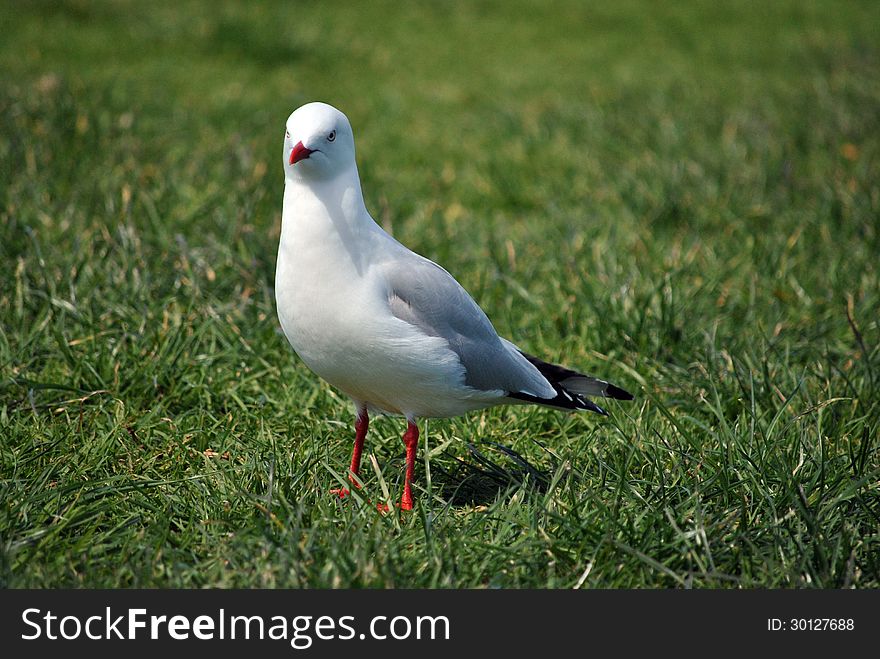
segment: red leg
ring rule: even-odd
[[[369,419],[366,407],[362,407],[358,412],[355,424],[355,440],[348,477],[349,480],[358,490],[361,486],[357,478],[358,475],[365,438],[369,427]],[[349,494],[349,490],[345,488],[332,489],[330,493],[337,494],[341,499]]]
[[[359,412],[356,419],[355,426],[356,433],[355,440],[350,467],[349,480],[358,487],[360,486],[356,478],[358,476],[364,442],[369,426],[369,420],[366,408],[362,408]]]
[[[406,467],[404,488],[399,507],[403,510],[412,510],[413,506],[413,499],[411,485],[414,475],[416,453],[419,436],[418,426],[411,421],[408,421],[408,426],[403,438],[406,448]]]

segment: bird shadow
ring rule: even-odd
[[[484,442],[479,447],[471,442],[467,444],[468,456],[465,460],[453,455],[454,467],[447,469],[439,465],[433,468],[437,474],[433,480],[440,487],[440,496],[453,506],[486,505],[496,500],[505,493],[525,487],[529,492],[544,493],[550,485],[550,474],[534,466],[520,454],[509,447],[493,442]]]

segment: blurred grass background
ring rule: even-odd
[[[90,2],[0,3],[0,399],[0,584],[5,586],[728,587],[880,587],[878,239],[880,114],[880,7],[874,2],[496,2],[376,3]],[[638,395],[606,419],[525,408],[504,408],[429,425],[418,471],[419,502],[413,515],[380,515],[369,504],[327,496],[348,463],[352,434],[349,403],[315,378],[291,353],[277,327],[272,288],[280,222],[283,122],[294,108],[313,99],[337,105],[353,121],[367,207],[401,242],[444,265],[473,294],[501,332],[531,352],[608,378]],[[386,418],[371,428],[367,494],[398,493],[402,479],[401,421]]]

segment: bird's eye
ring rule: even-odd
[[[285,136],[288,140],[290,138],[290,134],[289,131],[286,131]]]
[[[328,142],[333,142],[336,138],[336,131],[334,130],[332,131],[331,131],[327,137]]]

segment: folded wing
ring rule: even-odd
[[[417,327],[426,334],[443,338],[458,356],[465,370],[465,384],[480,391],[498,391],[503,396],[520,393],[540,401],[551,400],[558,394],[538,368],[508,342],[500,338],[486,315],[469,295],[447,271],[431,261],[410,252],[404,257],[384,264],[384,274],[388,284],[388,305],[394,316]]]

